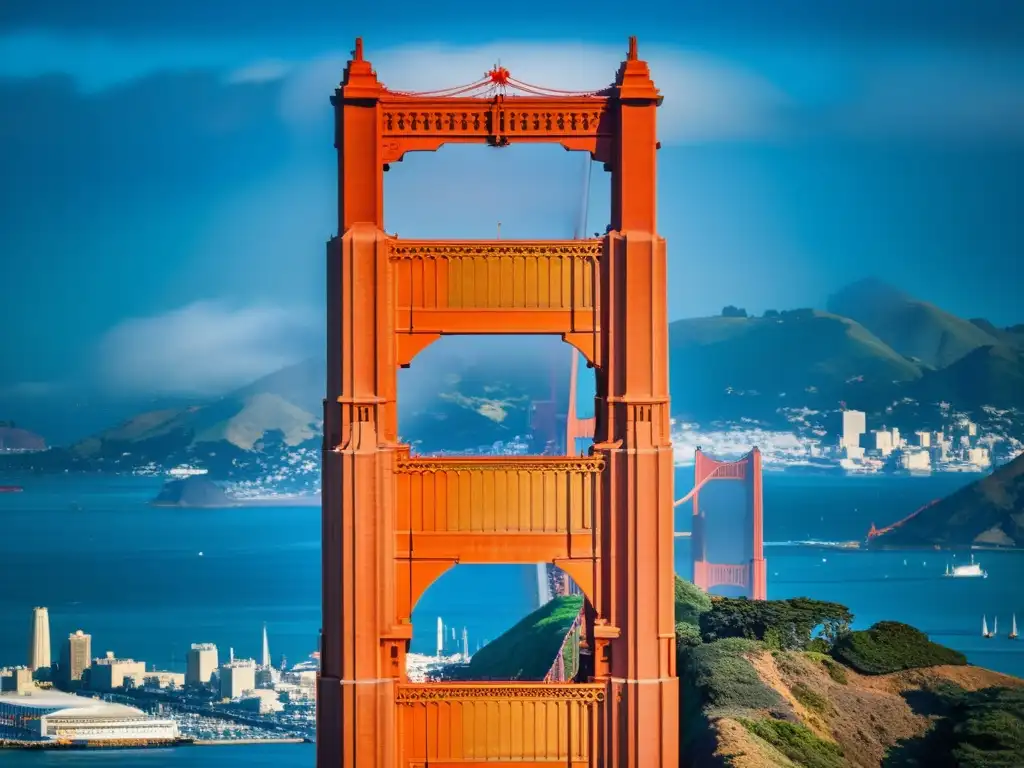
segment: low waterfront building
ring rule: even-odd
[[[128,686],[136,685],[135,681],[143,679],[146,671],[144,662],[127,659],[117,659],[112,651],[108,651],[104,658],[95,659],[89,674],[89,687],[96,691],[109,691]]]
[[[22,693],[27,692],[34,688],[33,673],[30,668],[23,666],[0,669],[0,694],[9,692],[14,693]]]
[[[23,693],[0,693],[0,738],[19,741],[42,742],[107,742],[172,741],[180,737],[175,720],[151,718],[136,708],[58,691],[37,689]]]
[[[253,711],[259,714],[275,714],[283,711],[284,705],[278,692],[268,689],[256,689],[244,691],[238,704],[241,708]]]
[[[184,688],[187,674],[183,673],[151,670],[137,677],[133,677],[133,685],[141,687],[165,689],[169,688],[176,689]]]
[[[901,469],[912,471],[930,471],[931,467],[931,458],[929,452],[925,450],[904,450],[900,453],[899,460],[899,465]]]
[[[256,689],[256,664],[254,659],[233,659],[221,667],[220,676],[220,696],[225,699],[238,699],[244,691]]]
[[[967,452],[967,462],[980,468],[987,468],[991,463],[989,452],[986,448],[980,447],[975,448],[970,448]]]

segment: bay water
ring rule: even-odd
[[[231,647],[237,657],[258,657],[265,622],[275,663],[283,653],[291,664],[303,660],[316,648],[320,619],[320,510],[316,507],[254,507],[196,510],[150,507],[162,481],[150,478],[63,475],[1,478],[25,486],[25,493],[0,495],[0,666],[26,662],[33,605],[48,606],[54,659],[67,634],[79,628],[93,635],[93,656],[109,650],[159,668],[184,671],[186,649],[194,642],[216,642],[224,658]],[[886,525],[978,478],[974,475],[950,474],[921,477],[764,474],[766,552],[769,598],[804,596],[844,603],[854,612],[857,629],[883,619],[904,621],[929,633],[934,640],[964,651],[972,663],[1024,676],[1024,644],[1006,639],[1012,611],[1024,616],[1024,555],[1016,552],[977,552],[988,579],[944,579],[945,565],[965,561],[969,554],[932,551],[882,552],[846,551],[795,542],[862,540],[871,524]],[[438,616],[461,637],[461,627],[468,629],[471,647],[495,637],[537,606],[534,566],[459,565],[440,577],[415,608],[413,651],[433,652]],[[313,765],[313,747],[259,745],[109,753],[4,753],[4,764],[79,766],[154,766],[226,765]],[[726,561],[738,554],[735,531],[741,514],[724,482],[721,489],[701,491],[701,502],[712,514],[710,558]],[[689,539],[676,538],[676,569],[685,578],[691,575]],[[981,614],[999,618],[1002,637],[985,640],[980,637]],[[692,467],[678,467],[675,494],[681,497],[692,485]],[[691,506],[677,509],[677,530],[689,530]]]

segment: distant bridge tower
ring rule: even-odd
[[[566,420],[566,446],[565,451],[568,456],[580,456],[583,452],[579,449],[577,441],[581,439],[594,439],[596,417],[579,418],[577,405],[578,395],[579,356],[577,349],[571,349],[571,368],[569,390],[569,399]]]
[[[549,395],[547,400],[534,400],[531,407],[530,424],[532,439],[531,452],[536,454],[549,455],[559,454],[558,435],[558,422],[556,388],[556,368],[553,360],[549,370]]]
[[[698,449],[695,458],[695,486],[692,492],[693,513],[692,538],[693,580],[695,585],[708,592],[715,586],[729,586],[743,588],[750,599],[767,600],[766,562],[763,551],[763,518],[762,463],[760,451],[755,447],[744,457],[734,462],[723,462],[711,458]],[[746,538],[745,552],[749,554],[744,562],[727,564],[709,562],[707,558],[707,527],[706,512],[700,502],[700,491],[707,483],[721,481],[743,482],[747,490],[745,505],[746,514],[743,528]]]

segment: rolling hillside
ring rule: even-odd
[[[674,413],[700,422],[708,417],[727,420],[739,413],[749,418],[770,419],[778,408],[786,404],[836,407],[841,399],[867,406],[886,397],[895,384],[916,381],[923,374],[920,366],[898,354],[857,322],[833,314],[812,310],[797,310],[774,317],[748,318],[717,317],[682,320],[670,324],[670,370]]]
[[[871,279],[852,284],[829,298],[827,310],[857,321],[900,354],[918,360],[927,367],[938,369],[951,365],[977,348],[1003,343],[998,330],[990,331],[981,324],[958,317],[931,304],[913,298],[877,280]]]

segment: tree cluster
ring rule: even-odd
[[[711,611],[701,614],[699,626],[705,643],[732,636],[764,641],[771,647],[783,649],[804,649],[810,644],[816,629],[829,646],[848,631],[854,617],[847,607],[837,603],[801,598],[766,601],[754,601],[743,599],[713,598]]]

